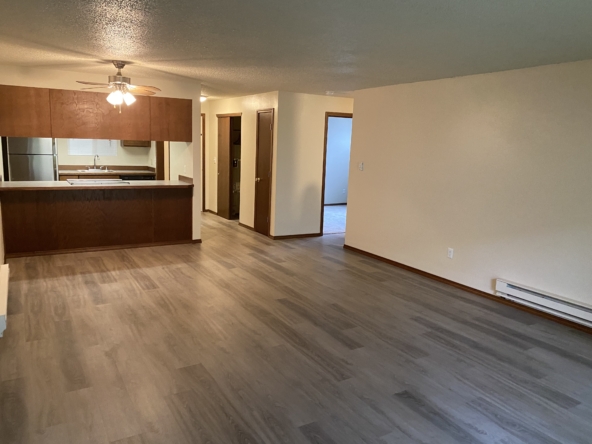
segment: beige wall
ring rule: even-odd
[[[275,217],[272,221],[272,234],[276,236],[319,233],[322,189],[325,118],[325,112],[337,112],[352,113],[354,99],[286,92],[281,91],[279,95],[279,118],[277,126],[277,153],[275,157],[276,182],[275,197]]]
[[[155,167],[155,141],[150,148],[142,147],[123,147],[118,140],[117,145],[117,156],[100,156],[99,165],[114,166],[118,166],[122,165]],[[88,156],[68,155],[68,147],[69,139],[56,139],[58,155],[58,161],[59,165],[93,165],[94,157]]]
[[[178,180],[179,175],[183,175],[187,177],[193,177],[193,151],[191,148],[189,143],[183,142],[170,142],[169,154],[170,164],[170,178],[173,180]],[[197,141],[194,149],[199,149]],[[201,207],[201,198],[200,200],[200,209]]]
[[[592,305],[592,173],[592,61],[356,91],[346,239],[347,244],[483,291],[492,292],[492,279],[504,278],[586,304]],[[454,259],[447,259],[447,247],[454,248]],[[364,171],[358,171],[358,162],[364,162]]]
[[[82,80],[98,82],[106,82],[106,76],[102,74],[94,74],[46,69],[42,68],[7,65],[0,65],[0,84],[21,86],[53,88],[75,90],[81,89],[76,80]],[[165,97],[192,99],[193,106],[192,113],[192,132],[195,142],[190,144],[191,150],[199,148],[200,123],[201,105],[200,100],[201,92],[201,85],[199,81],[181,77],[172,81],[170,77],[165,79],[157,77],[157,72],[154,78],[143,78],[131,76],[133,83],[158,86],[162,91],[158,95]],[[201,201],[200,156],[192,156],[193,161],[192,172],[196,171],[194,178],[193,217],[193,239],[201,239]]]
[[[203,111],[206,115],[206,209],[217,212],[217,162],[217,137],[218,131],[216,114],[242,113],[241,126],[241,187],[240,222],[253,228],[254,222],[255,171],[256,151],[256,132],[257,110],[275,108],[275,122],[277,122],[278,96],[277,91],[268,93],[235,98],[216,100],[208,100],[203,104]],[[274,152],[277,146],[277,135],[274,131]]]

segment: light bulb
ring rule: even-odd
[[[207,99],[207,97],[205,96],[201,96],[200,98],[200,102],[205,102]]]
[[[107,101],[111,104],[115,106],[120,105],[123,103],[123,95],[121,91],[117,90],[110,93],[107,98]]]
[[[128,106],[132,104],[136,101],[135,97],[129,92],[125,92],[127,93],[123,94],[123,99]]]

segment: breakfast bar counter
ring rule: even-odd
[[[177,181],[148,180],[111,183],[90,182],[73,184],[65,181],[43,182],[0,182],[0,200],[2,216],[2,227],[6,257],[13,257],[83,251],[183,243],[192,243],[192,206],[193,184]]]
[[[144,189],[181,188],[193,188],[193,184],[181,181],[156,180],[115,181],[104,183],[108,180],[94,179],[77,180],[78,184],[71,184],[67,181],[28,181],[0,182],[0,196],[2,192],[13,191],[70,190],[109,189],[124,189],[136,189],[140,188]]]

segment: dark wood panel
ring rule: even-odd
[[[6,192],[2,194],[2,214],[6,253],[12,255],[50,251],[89,249],[112,246],[187,241],[192,241],[192,188],[149,189],[98,189],[76,190],[22,191]]]
[[[165,180],[165,149],[163,141],[157,141],[156,144],[156,180]]]
[[[230,216],[230,154],[231,146],[230,123],[230,117],[218,117],[218,154],[217,165],[218,169],[217,184],[217,214],[229,220]]]
[[[192,142],[192,100],[160,97],[150,97],[151,140],[160,141],[171,141]]]
[[[154,241],[159,242],[178,241],[191,239],[192,235],[192,199],[193,189],[191,188],[176,190],[162,190],[158,193],[154,194],[153,202],[154,208]]]
[[[88,138],[121,140],[125,139],[136,140],[150,140],[150,103],[148,97],[136,96],[136,102],[130,106],[121,106],[121,114],[118,107],[114,107],[106,101],[107,94],[93,92],[61,90],[50,90],[52,136],[62,138]]]
[[[43,88],[35,88],[0,85],[0,136],[15,137],[51,137],[50,100],[50,96],[49,89]]]

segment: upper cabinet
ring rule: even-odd
[[[65,90],[50,90],[52,136],[58,138],[108,139],[117,140],[150,140],[150,105],[149,98],[144,96],[136,96],[136,102],[130,106],[122,106],[120,114],[119,107],[115,107],[106,101],[107,94],[92,92]]]
[[[0,85],[0,136],[17,137],[51,137],[50,102],[50,96],[49,89]]]
[[[105,93],[82,91],[24,87],[0,85],[0,136],[19,137],[43,137],[93,139],[174,141],[192,142],[192,100],[158,97],[136,96],[136,102],[130,106],[122,106],[121,111],[107,102]]]
[[[159,141],[169,141],[192,142],[192,100],[188,99],[181,99],[158,97],[150,97],[151,125],[151,135],[150,140]]]

